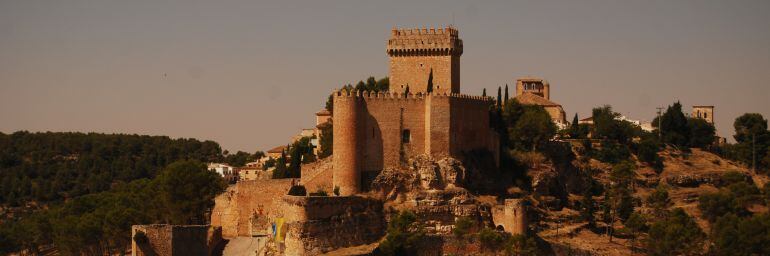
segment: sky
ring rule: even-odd
[[[388,75],[385,45],[392,27],[440,27],[454,23],[465,45],[461,61],[461,92],[479,95],[484,87],[492,92],[499,86],[514,85],[517,77],[529,75],[546,78],[551,84],[551,99],[562,104],[570,121],[575,113],[586,118],[593,107],[608,104],[631,119],[650,120],[656,115],[656,109],[680,101],[688,113],[693,105],[715,105],[716,127],[720,136],[732,137],[734,119],[745,112],[756,112],[770,118],[770,0],[713,1],[703,0],[684,1],[572,1],[282,1],[70,0],[66,1],[0,0],[0,132],[29,131],[71,131],[160,135],[218,141],[224,149],[253,152],[283,145],[303,128],[315,127],[315,115],[333,89],[373,76],[380,78]]]

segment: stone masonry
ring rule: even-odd
[[[401,29],[393,29],[387,45],[387,52],[390,57],[390,92],[403,92],[408,85],[411,92],[426,92],[429,79],[432,73],[433,78],[434,92],[445,93],[460,93],[460,57],[463,51],[463,43],[459,36],[458,30],[452,27],[437,29],[433,28]]]
[[[371,180],[378,172],[386,168],[398,168],[408,159],[423,154],[438,158],[449,156],[462,160],[465,154],[474,151],[488,152],[498,159],[498,135],[490,127],[488,109],[494,102],[490,97],[472,96],[459,94],[459,58],[462,53],[462,44],[456,29],[450,27],[443,29],[394,29],[388,42],[388,53],[390,57],[390,92],[338,91],[333,92],[334,141],[333,146],[334,158],[333,185],[340,188],[340,195],[352,195],[361,192],[365,181]],[[434,90],[429,93],[427,87],[431,72]],[[409,84],[409,92],[405,94],[405,86]]]

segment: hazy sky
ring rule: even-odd
[[[479,94],[485,86],[491,93],[498,85],[513,84],[516,77],[526,75],[542,76],[551,82],[552,100],[562,103],[570,121],[575,112],[584,118],[594,106],[607,104],[634,119],[651,120],[657,108],[680,99],[688,113],[691,105],[716,105],[715,116],[720,135],[731,137],[733,119],[744,112],[758,112],[770,118],[770,1],[572,1],[273,1],[79,1],[0,0],[0,131],[72,131],[163,135],[215,140],[226,149],[253,151],[283,144],[303,127],[314,127],[314,113],[322,107],[330,90],[371,76],[387,76],[386,40],[392,27],[440,26],[454,22],[464,42],[461,79],[462,93]]]

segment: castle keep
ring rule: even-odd
[[[452,27],[436,29],[432,28],[412,29],[393,29],[387,44],[387,53],[390,58],[389,72],[390,76],[390,92],[403,92],[408,85],[410,92],[427,92],[429,83],[433,85],[433,92],[442,93],[460,93],[460,57],[463,52],[463,43],[459,37],[458,30]]]
[[[490,128],[488,110],[493,101],[488,97],[460,95],[459,72],[459,58],[462,53],[462,42],[459,38],[457,29],[450,27],[442,29],[393,29],[387,48],[390,59],[390,92],[337,91],[333,93],[334,142],[333,147],[333,185],[340,188],[340,195],[351,195],[360,192],[363,184],[385,168],[398,168],[412,157],[425,154],[435,157],[450,156],[462,160],[467,152],[476,151],[488,152],[498,159],[498,135]]]

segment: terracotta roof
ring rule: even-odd
[[[593,117],[592,116],[578,120],[581,121],[592,121],[593,119]]]
[[[325,108],[317,112],[316,113],[317,116],[327,116],[332,114],[328,111],[329,110]]]
[[[519,103],[529,105],[551,106],[561,106],[560,104],[556,103],[537,95],[530,93],[524,93],[522,94],[515,97],[515,98]]]
[[[281,153],[285,150],[286,146],[284,144],[283,146],[279,146],[274,148],[267,151],[269,153]]]

